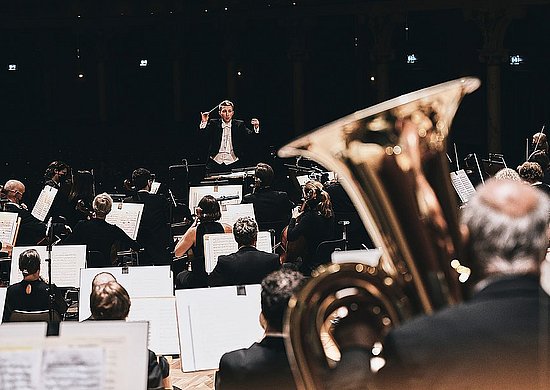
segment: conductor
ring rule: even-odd
[[[209,119],[210,112],[201,112],[201,122],[199,126],[200,131],[206,134],[208,145],[208,158],[206,164],[206,169],[207,173],[211,173],[228,172],[235,168],[241,167],[246,165],[247,161],[243,161],[248,153],[246,148],[250,146],[253,137],[259,133],[259,120],[255,118],[251,119],[252,130],[248,128],[242,120],[233,119],[234,111],[234,105],[230,100],[225,100],[220,103],[218,107],[220,119]]]

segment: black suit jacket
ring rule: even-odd
[[[171,263],[170,248],[171,243],[170,230],[170,222],[169,205],[167,200],[164,196],[157,194],[152,194],[145,191],[139,191],[131,197],[124,199],[124,202],[131,203],[139,203],[144,204],[144,207],[136,240],[144,247],[144,253],[139,255],[139,265],[165,265]]]
[[[216,373],[215,386],[216,390],[237,390],[256,389],[291,390],[296,388],[288,360],[283,338],[277,337],[267,336],[259,343],[254,343],[251,347],[230,352],[223,355],[220,360],[219,369]]]
[[[286,192],[272,190],[269,187],[265,188],[258,188],[254,193],[245,195],[241,203],[249,203],[253,204],[255,216],[260,230],[274,229],[278,238],[283,227],[287,225],[291,215],[291,211],[294,205],[290,200]]]
[[[32,215],[31,212],[14,203],[9,202],[5,206],[5,211],[10,212],[17,213],[21,220],[15,246],[30,246],[37,245],[39,241],[43,240],[46,236],[47,224],[41,221]],[[65,232],[65,228],[63,224],[57,223],[52,223],[54,235],[60,235]]]
[[[237,157],[245,163],[251,160],[248,155],[252,152],[251,138],[257,134],[252,130],[248,128],[242,120],[232,119],[231,124],[231,138],[234,152]],[[208,146],[208,158],[213,158],[218,154],[221,144],[223,130],[222,127],[222,120],[217,118],[215,119],[210,119],[204,129],[199,129],[200,132],[204,132]]]
[[[209,277],[209,286],[225,286],[251,284],[259,284],[266,275],[280,268],[279,255],[260,251],[253,247],[242,247],[235,253],[219,257],[216,265]]]
[[[548,368],[549,298],[540,288],[537,276],[522,276],[518,277],[496,280],[477,293],[467,302],[444,309],[430,316],[423,316],[407,322],[391,331],[385,339],[384,348],[387,364],[380,372],[379,380],[382,388],[455,389],[529,389],[548,388]],[[542,373],[543,387],[537,385]]]

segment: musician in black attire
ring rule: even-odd
[[[8,201],[4,206],[4,211],[17,213],[21,220],[15,246],[28,246],[41,244],[46,245],[45,241],[47,230],[47,224],[34,217],[22,201],[23,196],[25,192],[25,187],[23,183],[13,179],[6,182],[3,190]],[[61,223],[53,223],[52,226],[55,235],[62,236],[66,234],[70,231],[69,227]]]
[[[87,262],[87,268],[106,267],[117,265],[117,251],[130,248],[138,251],[142,247],[139,243],[132,239],[119,227],[104,221],[111,210],[113,202],[111,197],[106,192],[95,196],[93,203],[93,217],[89,220],[83,220],[78,222],[71,234],[62,241],[63,244],[86,244],[88,253]]]
[[[286,192],[273,190],[271,187],[274,176],[274,172],[271,166],[265,163],[258,163],[255,168],[254,180],[255,180],[253,193],[244,196],[242,202],[244,204],[253,203],[255,217],[260,231],[266,231],[274,228],[276,237],[280,237],[281,232],[283,228],[288,222],[291,216],[291,212],[294,205]]]
[[[49,309],[49,295],[48,284],[40,278],[40,264],[41,260],[38,252],[34,249],[28,249],[20,254],[19,259],[19,269],[23,275],[23,280],[17,283],[12,283],[7,290],[2,322],[9,322],[13,311],[17,310],[30,312],[35,311],[43,311]],[[67,306],[61,297],[56,295],[57,299],[54,299],[54,309],[58,316],[62,314],[67,310]],[[52,286],[55,295],[57,290],[54,284]]]
[[[72,213],[71,206],[69,202],[69,195],[72,185],[72,173],[69,165],[61,161],[53,161],[48,166],[44,175],[44,185],[52,187],[58,190],[47,215],[46,220],[52,217],[55,223],[56,222],[68,224],[67,218]]]
[[[253,126],[253,130],[249,129],[242,120],[233,119],[234,111],[234,105],[230,100],[225,100],[218,106],[220,119],[209,119],[209,112],[201,113],[201,122],[199,126],[200,131],[205,133],[209,147],[206,168],[208,172],[228,172],[237,167],[245,166],[248,161],[244,161],[253,151],[250,142],[252,136],[259,133],[259,121],[255,118],[250,121]]]
[[[170,230],[170,212],[168,200],[162,195],[150,193],[151,187],[153,180],[150,171],[144,168],[138,168],[132,172],[132,181],[135,193],[130,197],[123,199],[127,203],[139,203],[144,205],[143,212],[138,231],[137,240],[144,248],[144,253],[140,254],[139,259],[139,265],[170,265],[172,260],[170,253],[172,242]]]

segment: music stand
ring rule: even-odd
[[[482,164],[484,173],[491,178],[493,176],[500,170],[507,167],[506,163],[502,154],[489,153],[489,159],[482,159]]]

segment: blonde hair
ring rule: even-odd
[[[93,204],[93,209],[97,217],[101,218],[105,218],[107,214],[111,211],[112,207],[113,201],[110,195],[106,193],[102,193],[97,195],[94,199]]]

